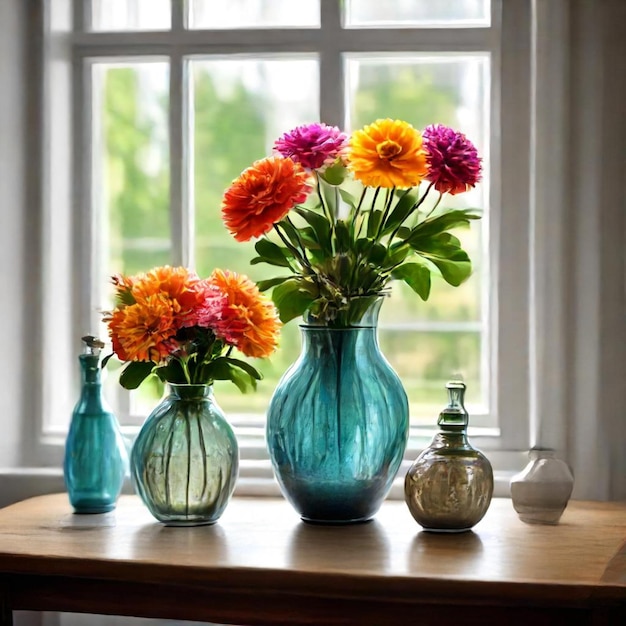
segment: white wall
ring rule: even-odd
[[[24,353],[24,319],[26,312],[24,263],[24,230],[26,221],[25,142],[26,99],[25,79],[27,75],[23,32],[29,3],[22,0],[1,0],[0,5],[0,347],[0,418],[2,422],[2,430],[0,434],[0,466],[14,465],[20,457],[20,421],[14,417],[22,414],[24,368],[26,357]]]
[[[567,427],[563,438],[566,442],[569,460],[575,469],[574,497],[601,499],[626,499],[626,107],[626,38],[623,31],[626,20],[626,0],[572,0],[570,31],[571,49],[569,65],[570,86],[569,169],[567,209],[569,236],[563,272],[569,278],[570,290],[565,304],[569,323],[566,355]]]

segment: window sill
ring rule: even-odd
[[[0,508],[33,496],[65,492],[62,468],[22,467],[20,468],[0,468],[0,481],[2,485],[0,492]],[[273,476],[270,462],[266,460],[245,460],[240,462],[240,472],[234,496],[281,497],[278,485]],[[510,497],[509,482],[511,478],[519,469],[508,468],[499,470],[494,463],[494,497]],[[388,499],[399,500],[403,498],[403,481],[410,462],[404,461],[395,480]],[[128,494],[135,493],[129,477],[124,484],[123,493]],[[522,453],[510,453],[513,455],[522,457]],[[498,453],[498,457],[504,457],[504,453]]]

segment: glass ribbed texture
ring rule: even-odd
[[[101,513],[113,510],[122,489],[124,478],[128,468],[128,458],[125,444],[120,432],[118,421],[107,405],[102,393],[99,362],[99,356],[94,354],[80,354],[79,358],[82,385],[80,398],[74,409],[65,448],[64,469],[64,479],[70,502],[77,513]]]
[[[268,448],[277,479],[284,495],[305,521],[324,523],[345,523],[365,521],[376,513],[389,490],[403,457],[408,435],[408,402],[402,383],[378,348],[376,323],[380,300],[369,311],[359,327],[338,330],[320,326],[302,326],[302,351],[299,358],[284,375],[273,395],[268,412],[267,433]]]
[[[211,385],[185,385],[169,384],[170,392],[149,416],[139,432],[131,453],[131,473],[136,491],[156,519],[167,524],[180,526],[210,524],[218,521],[230,499],[238,476],[239,458],[238,444],[232,429],[215,400]]]

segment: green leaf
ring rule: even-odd
[[[454,258],[443,258],[432,254],[422,253],[422,255],[436,265],[445,281],[451,285],[456,287],[463,283],[472,274],[472,267],[471,262],[465,251],[460,250]]]
[[[383,234],[387,234],[391,232],[402,223],[410,214],[413,207],[418,200],[418,194],[405,193],[398,201],[386,220],[383,229]]]
[[[315,300],[315,296],[301,288],[300,281],[292,278],[275,287],[272,293],[272,298],[279,312],[281,321],[285,323],[297,317],[302,315]]]
[[[235,384],[242,393],[246,393],[250,390],[255,390],[257,386],[255,379],[250,377],[244,372],[230,365],[230,373],[229,380]]]
[[[259,290],[262,292],[266,291],[292,278],[292,276],[288,276],[284,277],[278,277],[270,279],[261,280],[256,283]]]
[[[289,258],[293,255],[285,248],[281,247],[265,238],[262,238],[257,241],[255,245],[255,249],[259,255],[250,262],[253,265],[262,262],[277,266],[290,267]]]
[[[458,286],[470,276],[472,270],[471,261],[465,251],[461,248],[459,239],[450,233],[444,232],[434,236],[414,239],[412,235],[407,241],[419,255],[433,263],[439,270],[445,281],[454,286]]]
[[[369,213],[367,224],[367,237],[374,237],[378,232],[382,218],[383,212],[380,210],[374,210]]]
[[[302,217],[312,228],[319,246],[323,249],[330,253],[332,249],[330,241],[330,225],[325,217],[312,211],[304,209],[298,207],[294,209],[296,213]]]
[[[321,178],[331,185],[336,186],[340,185],[344,181],[348,174],[348,171],[346,167],[340,163],[337,163],[327,168],[319,174]]]
[[[375,266],[379,266],[383,264],[387,256],[387,248],[382,244],[376,243],[370,250],[367,256],[367,261],[371,264]]]
[[[299,229],[300,234],[300,238],[307,250],[313,250],[317,251],[322,249],[320,245],[316,234],[312,227],[307,226]]]
[[[185,373],[179,360],[177,359],[172,359],[165,365],[159,366],[154,369],[154,372],[162,382],[171,382],[181,384],[187,383]]]
[[[131,291],[127,289],[125,289],[116,292],[115,301],[116,305],[127,306],[133,305],[136,301]]]
[[[284,219],[279,222],[280,226],[283,230],[294,247],[299,248],[300,244],[300,240],[298,231],[290,222]]]
[[[356,197],[346,190],[342,188],[339,188],[339,193],[342,200],[352,209],[356,208],[358,202]]]
[[[111,358],[115,356],[115,353],[113,352],[104,357],[101,363],[101,369],[104,369]]]
[[[393,278],[402,280],[425,301],[429,298],[431,283],[430,270],[424,265],[416,263],[406,263],[395,269],[391,274]]]
[[[384,263],[385,267],[392,267],[397,265],[401,263],[406,259],[409,254],[413,252],[411,246],[405,243],[402,243],[391,246],[387,253]]]
[[[358,239],[355,243],[355,249],[356,253],[362,256],[366,254],[367,250],[371,247],[373,243],[373,239],[363,237]]]
[[[261,373],[255,368],[251,365],[245,361],[231,357],[223,357],[226,358],[229,364],[240,369],[244,371],[249,375],[251,379],[257,380],[261,380],[263,377]]]
[[[435,236],[414,240],[413,239],[407,240],[413,249],[419,253],[430,253],[442,258],[455,258],[459,251],[464,252],[461,247],[459,239],[450,233],[442,233]]]
[[[335,234],[337,246],[336,253],[346,253],[350,251],[351,245],[351,240],[349,228],[344,220],[338,220],[335,225]]]
[[[402,240],[406,240],[410,236],[412,231],[410,228],[406,227],[402,226],[404,227],[400,227],[397,233],[397,237]]]
[[[457,210],[450,210],[438,215],[430,217],[416,225],[411,231],[410,235],[406,238],[409,243],[420,239],[433,237],[453,228],[469,225],[470,221],[480,219],[481,216],[475,213],[473,209],[461,209]]]
[[[337,194],[338,187],[328,184],[321,176],[319,179],[319,191],[323,199],[323,203],[328,207],[332,215],[337,216],[338,192]]]
[[[156,365],[153,361],[131,361],[124,369],[121,374],[119,380],[122,387],[126,389],[136,389],[153,371]]]
[[[228,380],[232,382],[239,388],[242,393],[246,393],[248,390],[256,388],[256,376],[253,376],[244,369],[235,364],[236,359],[230,359],[226,357],[219,357],[207,365],[206,373],[210,380]]]

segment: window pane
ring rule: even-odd
[[[195,29],[251,28],[286,27],[320,27],[320,15],[319,0],[299,0],[295,2],[291,0],[230,0],[226,2],[215,2],[215,0],[190,0],[189,27]]]
[[[490,26],[490,0],[395,0],[391,2],[383,2],[379,0],[346,0],[346,26],[351,27],[365,26],[370,27],[449,27]]]
[[[112,304],[112,290],[110,276],[117,273],[132,274],[171,262],[169,203],[169,157],[168,112],[169,70],[167,62],[97,63],[93,65],[93,197],[97,247],[95,281],[96,299],[106,311]],[[117,383],[117,373],[107,377],[107,394],[122,416],[131,412],[127,395]],[[135,399],[149,392],[142,387]],[[106,328],[101,326],[101,336],[106,337]]]
[[[91,30],[98,31],[130,31],[153,30],[165,30],[171,28],[171,5],[170,0],[92,0],[91,9]]]
[[[467,387],[466,406],[470,414],[484,413],[486,409],[481,388],[481,365],[477,356],[480,352],[481,340],[479,332],[470,330],[450,331],[437,331],[417,330],[411,331],[395,330],[382,327],[379,332],[379,337],[381,349],[400,377],[409,397],[412,423],[434,426],[441,410],[446,406],[448,398],[444,383],[457,373],[462,372]],[[478,425],[476,419],[471,420],[473,426]]]
[[[319,120],[318,63],[316,58],[290,55],[288,59],[276,58],[195,60],[190,63],[193,83],[193,140],[196,241],[195,246],[196,269],[201,276],[207,276],[217,267],[241,272],[256,280],[273,276],[273,269],[263,265],[250,266],[250,260],[255,256],[254,243],[237,243],[222,224],[220,209],[222,194],[234,178],[255,160],[271,154],[273,143],[284,132],[298,125]],[[296,323],[284,327],[281,336],[281,350],[268,361],[256,364],[265,376],[256,393],[243,396],[232,383],[218,382],[216,388],[220,405],[229,412],[264,413],[269,403],[269,398],[279,378],[299,354],[299,330]]]
[[[487,55],[445,55],[391,55],[377,56],[349,55],[346,60],[346,77],[348,88],[348,108],[351,128],[358,128],[380,117],[407,120],[420,130],[430,123],[442,123],[465,133],[476,145],[483,158],[485,177],[488,171],[489,79]],[[462,374],[468,383],[468,398],[486,409],[488,402],[488,381],[481,377],[483,357],[486,353],[487,309],[484,305],[488,286],[486,246],[486,220],[473,223],[470,229],[459,229],[455,233],[472,259],[474,272],[470,280],[459,287],[451,287],[439,276],[433,276],[430,300],[424,302],[403,283],[394,285],[390,306],[382,306],[381,325],[393,328],[401,352],[399,357],[396,347],[385,353],[391,362],[400,358],[400,370],[412,359],[417,364],[430,351],[434,340],[427,331],[429,324],[438,328],[438,346],[456,345],[458,324],[473,324],[472,341],[464,341],[458,349],[469,351],[461,355],[446,368],[443,356],[437,361],[442,366],[421,368],[417,381],[410,382],[407,386],[413,415],[433,416],[433,399],[445,402],[444,384],[453,374]],[[463,208],[475,207],[486,211],[486,184],[482,183],[469,193],[444,197],[440,206]],[[414,377],[413,370],[404,370],[409,379]],[[450,329],[449,339],[444,340],[446,328]],[[415,353],[407,351],[411,345]]]

